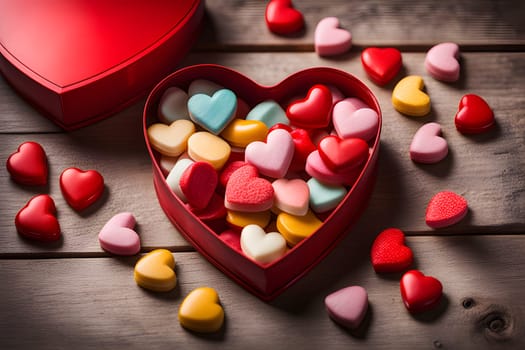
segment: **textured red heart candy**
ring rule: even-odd
[[[327,127],[330,121],[332,105],[332,95],[330,89],[324,85],[316,84],[310,88],[305,98],[294,102],[289,105],[286,111],[287,116],[292,124],[298,127],[307,129],[322,128]]]
[[[80,211],[88,207],[100,198],[104,190],[104,180],[101,174],[94,170],[84,171],[80,169],[72,167],[64,170],[60,177],[60,187],[64,197],[68,204],[75,210]]]
[[[6,163],[6,167],[12,178],[15,182],[26,185],[44,185],[47,183],[48,173],[47,158],[44,150],[41,145],[35,142],[29,141],[21,144],[16,152],[10,155]]]
[[[56,241],[61,237],[59,223],[56,217],[56,208],[53,200],[49,195],[42,194],[34,197],[18,212],[15,218],[15,225],[19,234],[27,238],[40,241]]]
[[[403,232],[396,228],[388,228],[380,233],[376,238],[371,249],[371,259],[373,267],[376,273],[385,273],[402,272],[411,266],[413,262],[413,254],[411,249],[405,245],[405,236]]]
[[[426,224],[433,228],[440,228],[452,225],[464,218],[468,210],[468,205],[466,200],[462,196],[450,191],[443,191],[438,193],[430,200],[426,210]]]
[[[479,96],[474,94],[466,94],[460,101],[458,111],[455,117],[455,124],[458,131],[465,134],[475,134],[484,132],[492,128],[495,123],[494,115],[492,110],[485,100]]]
[[[437,279],[430,276],[426,276],[421,272],[417,270],[410,270],[402,276],[400,284],[401,295],[406,308],[412,313],[417,313],[426,311],[431,309],[438,305],[442,296],[442,283]]]
[[[353,138],[341,139],[333,135],[322,138],[318,146],[319,154],[326,165],[335,172],[348,170],[356,168],[365,163],[369,155],[369,149],[368,145],[364,140],[357,138]]]
[[[402,57],[400,51],[394,48],[366,48],[361,55],[361,61],[364,69],[373,81],[380,85],[384,85],[394,78],[399,71],[402,65]]]
[[[283,35],[292,34],[302,29],[304,25],[304,19],[301,12],[294,8],[291,0],[271,0],[267,5],[265,13],[265,18],[267,26],[271,32]]]
[[[186,198],[190,206],[198,210],[203,209],[207,207],[214,193],[218,183],[218,176],[217,172],[210,163],[203,161],[198,161],[193,163],[185,170],[180,179],[179,183],[180,187]]]
[[[225,205],[227,209],[249,212],[255,212],[267,210],[271,208],[273,204],[274,191],[270,182],[262,178],[259,178],[257,168],[249,164],[236,170],[231,176],[226,186],[225,195]]]

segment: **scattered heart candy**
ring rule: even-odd
[[[425,67],[431,76],[438,80],[446,82],[454,82],[459,79],[460,71],[460,65],[458,61],[459,57],[459,46],[455,43],[447,42],[445,43],[441,43],[434,46],[428,51],[425,60]]]
[[[263,264],[270,263],[279,258],[286,252],[286,241],[280,233],[276,232],[272,232],[266,233],[260,226],[253,224],[245,226],[242,230],[240,240],[241,244],[241,248],[244,253],[256,261]]]
[[[394,78],[402,67],[402,56],[399,50],[392,48],[378,48],[372,47],[364,50],[361,55],[361,61],[364,69],[371,79],[379,85],[385,85]]]
[[[426,276],[421,272],[417,270],[410,270],[402,276],[400,284],[401,295],[406,308],[412,313],[418,313],[430,310],[437,306],[440,302],[443,288],[441,282],[437,279],[430,276]]]
[[[422,77],[414,75],[408,76],[399,81],[394,88],[392,95],[392,103],[395,109],[401,113],[411,116],[424,116],[430,112],[430,97],[422,91],[424,84]]]
[[[410,146],[410,158],[416,162],[429,164],[438,162],[445,158],[448,153],[448,145],[446,140],[440,136],[441,132],[441,127],[438,123],[432,122],[422,125],[414,136]]]
[[[493,111],[485,100],[480,96],[473,94],[468,94],[463,96],[459,104],[459,109],[455,117],[455,124],[458,131],[464,134],[476,134],[484,132],[490,129],[494,126],[495,122]]]
[[[360,286],[350,286],[331,293],[325,299],[325,306],[329,315],[334,321],[342,326],[352,330],[359,327],[366,315],[368,308],[368,295],[365,289]]]
[[[371,262],[376,273],[386,273],[401,272],[409,268],[413,262],[413,254],[411,249],[405,245],[405,236],[403,232],[396,228],[388,228],[381,232],[375,239],[371,249]]]
[[[104,180],[101,174],[95,170],[90,170],[84,171],[75,167],[71,167],[64,170],[60,176],[60,187],[63,195],[67,203],[74,209],[78,211],[82,211],[91,205],[99,199],[103,193],[104,189]]]
[[[178,318],[181,325],[185,328],[192,331],[203,333],[210,333],[218,331],[222,327],[224,320],[224,311],[220,303],[218,293],[213,288],[207,287],[200,287],[195,289],[186,296],[179,309]]]
[[[350,50],[352,42],[352,37],[349,31],[340,28],[340,22],[338,18],[334,17],[326,17],[319,22],[316,27],[314,36],[315,50],[320,56],[330,56],[342,54]]]
[[[269,30],[276,34],[285,35],[293,34],[301,30],[304,25],[304,19],[301,12],[294,8],[291,0],[270,0],[266,7],[265,16],[266,24]]]
[[[426,211],[426,224],[433,228],[443,228],[454,224],[462,220],[466,215],[468,211],[468,205],[466,200],[462,196],[450,191],[442,191],[433,196],[429,202]]]
[[[174,271],[175,265],[175,261],[171,252],[165,249],[156,249],[143,256],[136,264],[134,270],[134,278],[137,284],[142,287],[153,291],[164,292],[172,290],[176,285],[176,276]]]
[[[177,120],[181,119],[190,120],[189,113],[187,107],[188,96],[185,91],[177,87],[169,87],[164,93],[159,103],[159,109],[158,114],[161,121],[166,124],[170,124]]]
[[[134,230],[136,222],[135,218],[132,213],[122,212],[112,217],[103,227],[99,233],[98,237],[101,247],[108,252],[118,255],[134,255],[138,253],[141,247],[139,235]]]
[[[17,151],[10,155],[7,160],[6,165],[8,171],[15,182],[26,185],[43,185],[47,184],[48,172],[47,158],[44,150],[41,145],[35,142],[30,141],[22,143],[18,148]]]
[[[235,116],[235,114],[237,107],[237,97],[230,89],[222,89],[217,91],[211,96],[204,94],[197,94],[190,97],[187,104],[190,116],[193,121],[208,131],[217,136]]]
[[[323,128],[328,126],[330,120],[332,107],[332,97],[330,89],[324,85],[316,84],[310,88],[305,98],[295,101],[288,106],[286,113],[291,123],[297,127],[309,129],[314,128]]]
[[[21,236],[34,240],[46,242],[59,240],[61,236],[59,223],[56,214],[56,208],[53,200],[49,195],[41,194],[43,195],[38,195],[29,200],[25,206],[18,212],[15,218],[15,225],[18,232]]]

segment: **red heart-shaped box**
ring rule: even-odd
[[[89,124],[108,116],[129,104],[148,91],[159,81],[174,70],[178,61],[186,54],[197,35],[204,9],[204,1],[198,0],[177,1],[169,0],[143,1],[71,0],[37,1],[0,0],[0,71],[17,91],[52,120],[64,128],[69,130]]]
[[[153,165],[154,185],[160,205],[171,221],[192,245],[213,264],[249,291],[264,300],[270,300],[274,298],[304,275],[325,257],[338,243],[348,231],[350,224],[354,223],[365,208],[374,184],[379,148],[381,117],[380,106],[372,92],[359,80],[348,73],[331,68],[320,67],[307,69],[293,74],[275,86],[262,86],[243,75],[226,67],[205,64],[183,68],[167,77],[156,86],[147,99],[144,111],[144,136]],[[188,210],[184,204],[171,190],[166,181],[159,164],[160,155],[152,149],[147,136],[147,127],[156,122],[159,102],[164,91],[173,85],[186,90],[190,83],[197,79],[207,79],[233,91],[251,107],[265,100],[272,99],[283,104],[299,95],[305,95],[308,88],[316,84],[335,85],[345,96],[358,97],[378,113],[380,119],[378,131],[373,140],[369,157],[357,180],[339,206],[326,217],[321,228],[289,250],[283,257],[269,264],[262,264],[255,262],[230,246],[218,237],[220,232],[216,232]]]

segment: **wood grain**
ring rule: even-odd
[[[322,19],[329,16],[338,17],[342,27],[351,31],[353,45],[358,47],[377,46],[395,46],[413,50],[425,50],[438,42],[453,41],[470,50],[488,49],[509,50],[523,49],[525,42],[525,6],[523,2],[510,0],[498,1],[485,0],[475,1],[463,1],[447,0],[439,1],[427,0],[407,2],[403,0],[383,1],[379,0],[365,1],[350,0],[346,1],[331,0],[323,1],[310,0],[294,1],[294,6],[303,13],[306,25],[304,31],[291,37],[276,36],[267,29],[264,18],[266,1],[207,0],[203,34],[197,45],[198,49],[240,51],[313,51],[315,25]]]
[[[305,278],[271,303],[267,304],[247,293],[194,253],[176,253],[178,285],[174,291],[163,294],[148,292],[136,286],[133,280],[133,267],[137,258],[112,258],[5,260],[0,265],[0,277],[4,284],[0,291],[0,329],[0,347],[4,349],[115,348],[199,348],[221,347],[236,349],[270,347],[278,349],[291,348],[316,349],[321,347],[339,349],[365,345],[369,348],[417,348],[492,349],[496,348],[517,349],[525,347],[524,321],[525,303],[522,296],[525,279],[519,268],[525,264],[522,252],[525,248],[525,239],[517,236],[485,236],[481,237],[413,237],[407,240],[417,259],[416,266],[426,274],[437,277],[444,284],[444,299],[435,311],[415,316],[410,315],[403,306],[399,291],[399,276],[380,276],[375,274],[367,260],[369,238],[358,241],[347,240],[331,255]],[[205,284],[218,290],[226,316],[225,326],[219,333],[207,336],[191,333],[182,329],[177,320],[178,308],[184,297],[193,289]],[[338,326],[327,317],[323,302],[325,295],[349,285],[360,285],[368,289],[370,309],[361,328],[351,332]],[[473,301],[468,309],[462,306],[467,297]],[[496,328],[490,332],[489,325]]]

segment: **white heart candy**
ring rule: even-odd
[[[286,251],[286,242],[282,235],[277,232],[266,233],[260,226],[252,224],[244,227],[241,233],[241,249],[245,254],[260,263],[269,263],[281,257]]]

